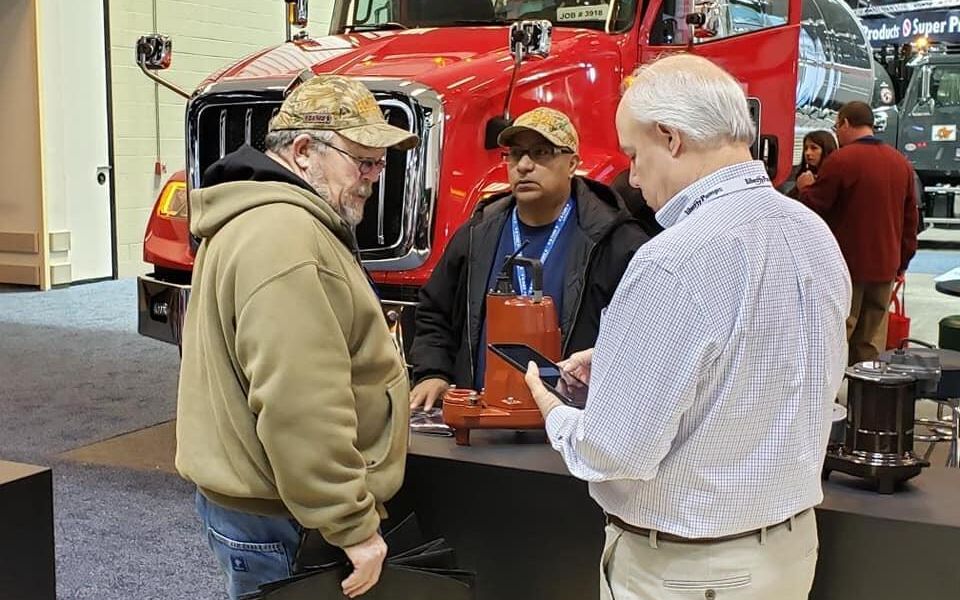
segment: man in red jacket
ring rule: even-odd
[[[848,266],[853,286],[851,309],[847,324],[850,364],[876,359],[885,347],[888,309],[894,280],[904,273],[917,248],[918,209],[912,167],[903,155],[874,136],[873,112],[868,104],[856,101],[845,104],[838,113],[835,129],[840,146],[821,166],[817,176],[807,173],[798,177],[799,200],[822,217],[834,233]]]

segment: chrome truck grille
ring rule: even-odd
[[[418,134],[423,143],[411,152],[388,151],[385,168],[366,206],[363,220],[355,230],[363,262],[371,270],[390,271],[416,268],[424,263],[429,255],[432,221],[436,196],[441,118],[441,104],[431,90],[408,82],[367,82],[390,124]],[[237,84],[213,86],[191,100],[187,109],[188,185],[193,188],[201,186],[203,173],[214,162],[246,143],[261,150],[270,119],[280,106],[285,86],[278,82],[265,82],[259,90],[237,89]]]

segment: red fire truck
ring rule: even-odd
[[[407,322],[419,287],[426,281],[450,237],[483,197],[507,189],[507,174],[494,139],[512,116],[544,104],[570,114],[582,138],[580,175],[611,183],[627,193],[628,160],[619,151],[613,117],[625,82],[637,66],[669,52],[688,52],[708,57],[738,77],[750,99],[760,134],[754,149],[778,184],[788,176],[794,160],[795,128],[829,128],[834,108],[850,99],[870,99],[874,82],[870,51],[854,16],[841,0],[525,0],[335,0],[330,36],[316,37],[290,30],[306,25],[306,1],[287,0],[289,41],[250,56],[210,76],[191,94],[177,89],[155,74],[170,65],[170,39],[155,34],[143,37],[137,45],[138,62],[146,74],[186,97],[186,169],[170,178],[159,197],[146,229],[143,258],[156,269],[139,280],[140,333],[177,344],[187,297],[195,243],[188,232],[188,194],[211,163],[245,143],[260,148],[270,118],[304,73],[335,73],[357,78],[371,89],[390,123],[418,133],[423,143],[411,153],[388,152],[387,165],[356,232],[363,259],[378,286],[389,319]]]

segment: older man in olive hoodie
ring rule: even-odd
[[[343,583],[343,592],[352,598],[368,591],[378,580],[387,549],[378,532],[383,503],[399,489],[403,476],[407,440],[408,384],[405,368],[383,318],[377,298],[359,261],[352,229],[362,218],[363,206],[383,168],[386,148],[409,149],[417,144],[416,136],[387,124],[371,93],[360,83],[336,76],[319,76],[305,82],[288,97],[270,125],[265,154],[246,146],[222,159],[205,172],[202,188],[191,193],[192,232],[201,238],[184,330],[178,406],[176,467],[182,476],[198,485],[197,504],[208,541],[226,575],[231,599],[256,590],[260,584],[290,575],[304,529],[317,529],[333,549],[342,548],[355,569]]]

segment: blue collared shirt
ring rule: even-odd
[[[543,294],[553,299],[558,320],[563,313],[563,296],[568,252],[570,244],[571,232],[576,229],[578,221],[576,201],[572,198],[572,209],[549,254],[548,259],[543,265]],[[518,224],[522,241],[529,242],[521,255],[527,257],[541,258],[556,222],[541,226],[528,226],[519,220]],[[495,288],[497,278],[507,257],[513,254],[515,250],[510,217],[508,217],[501,229],[497,250],[492,260],[487,282],[487,291]],[[485,381],[487,342],[487,323],[484,317],[481,327],[480,342],[477,349],[475,376],[474,384],[476,389],[483,389]],[[514,268],[513,279],[513,289],[521,292],[521,286]],[[532,273],[528,273],[527,281],[532,282]]]
[[[832,233],[817,215],[772,189],[762,164],[755,161],[726,167],[686,187],[659,211],[656,218],[668,229],[638,249],[602,319],[594,356],[588,402],[584,411],[560,405],[548,414],[547,429],[552,444],[562,455],[571,473],[590,482],[591,494],[605,511],[639,526],[688,537],[718,537],[773,524],[822,501],[820,477],[830,422],[831,406],[842,379],[847,355],[845,322],[850,308],[851,287],[845,263]]]

